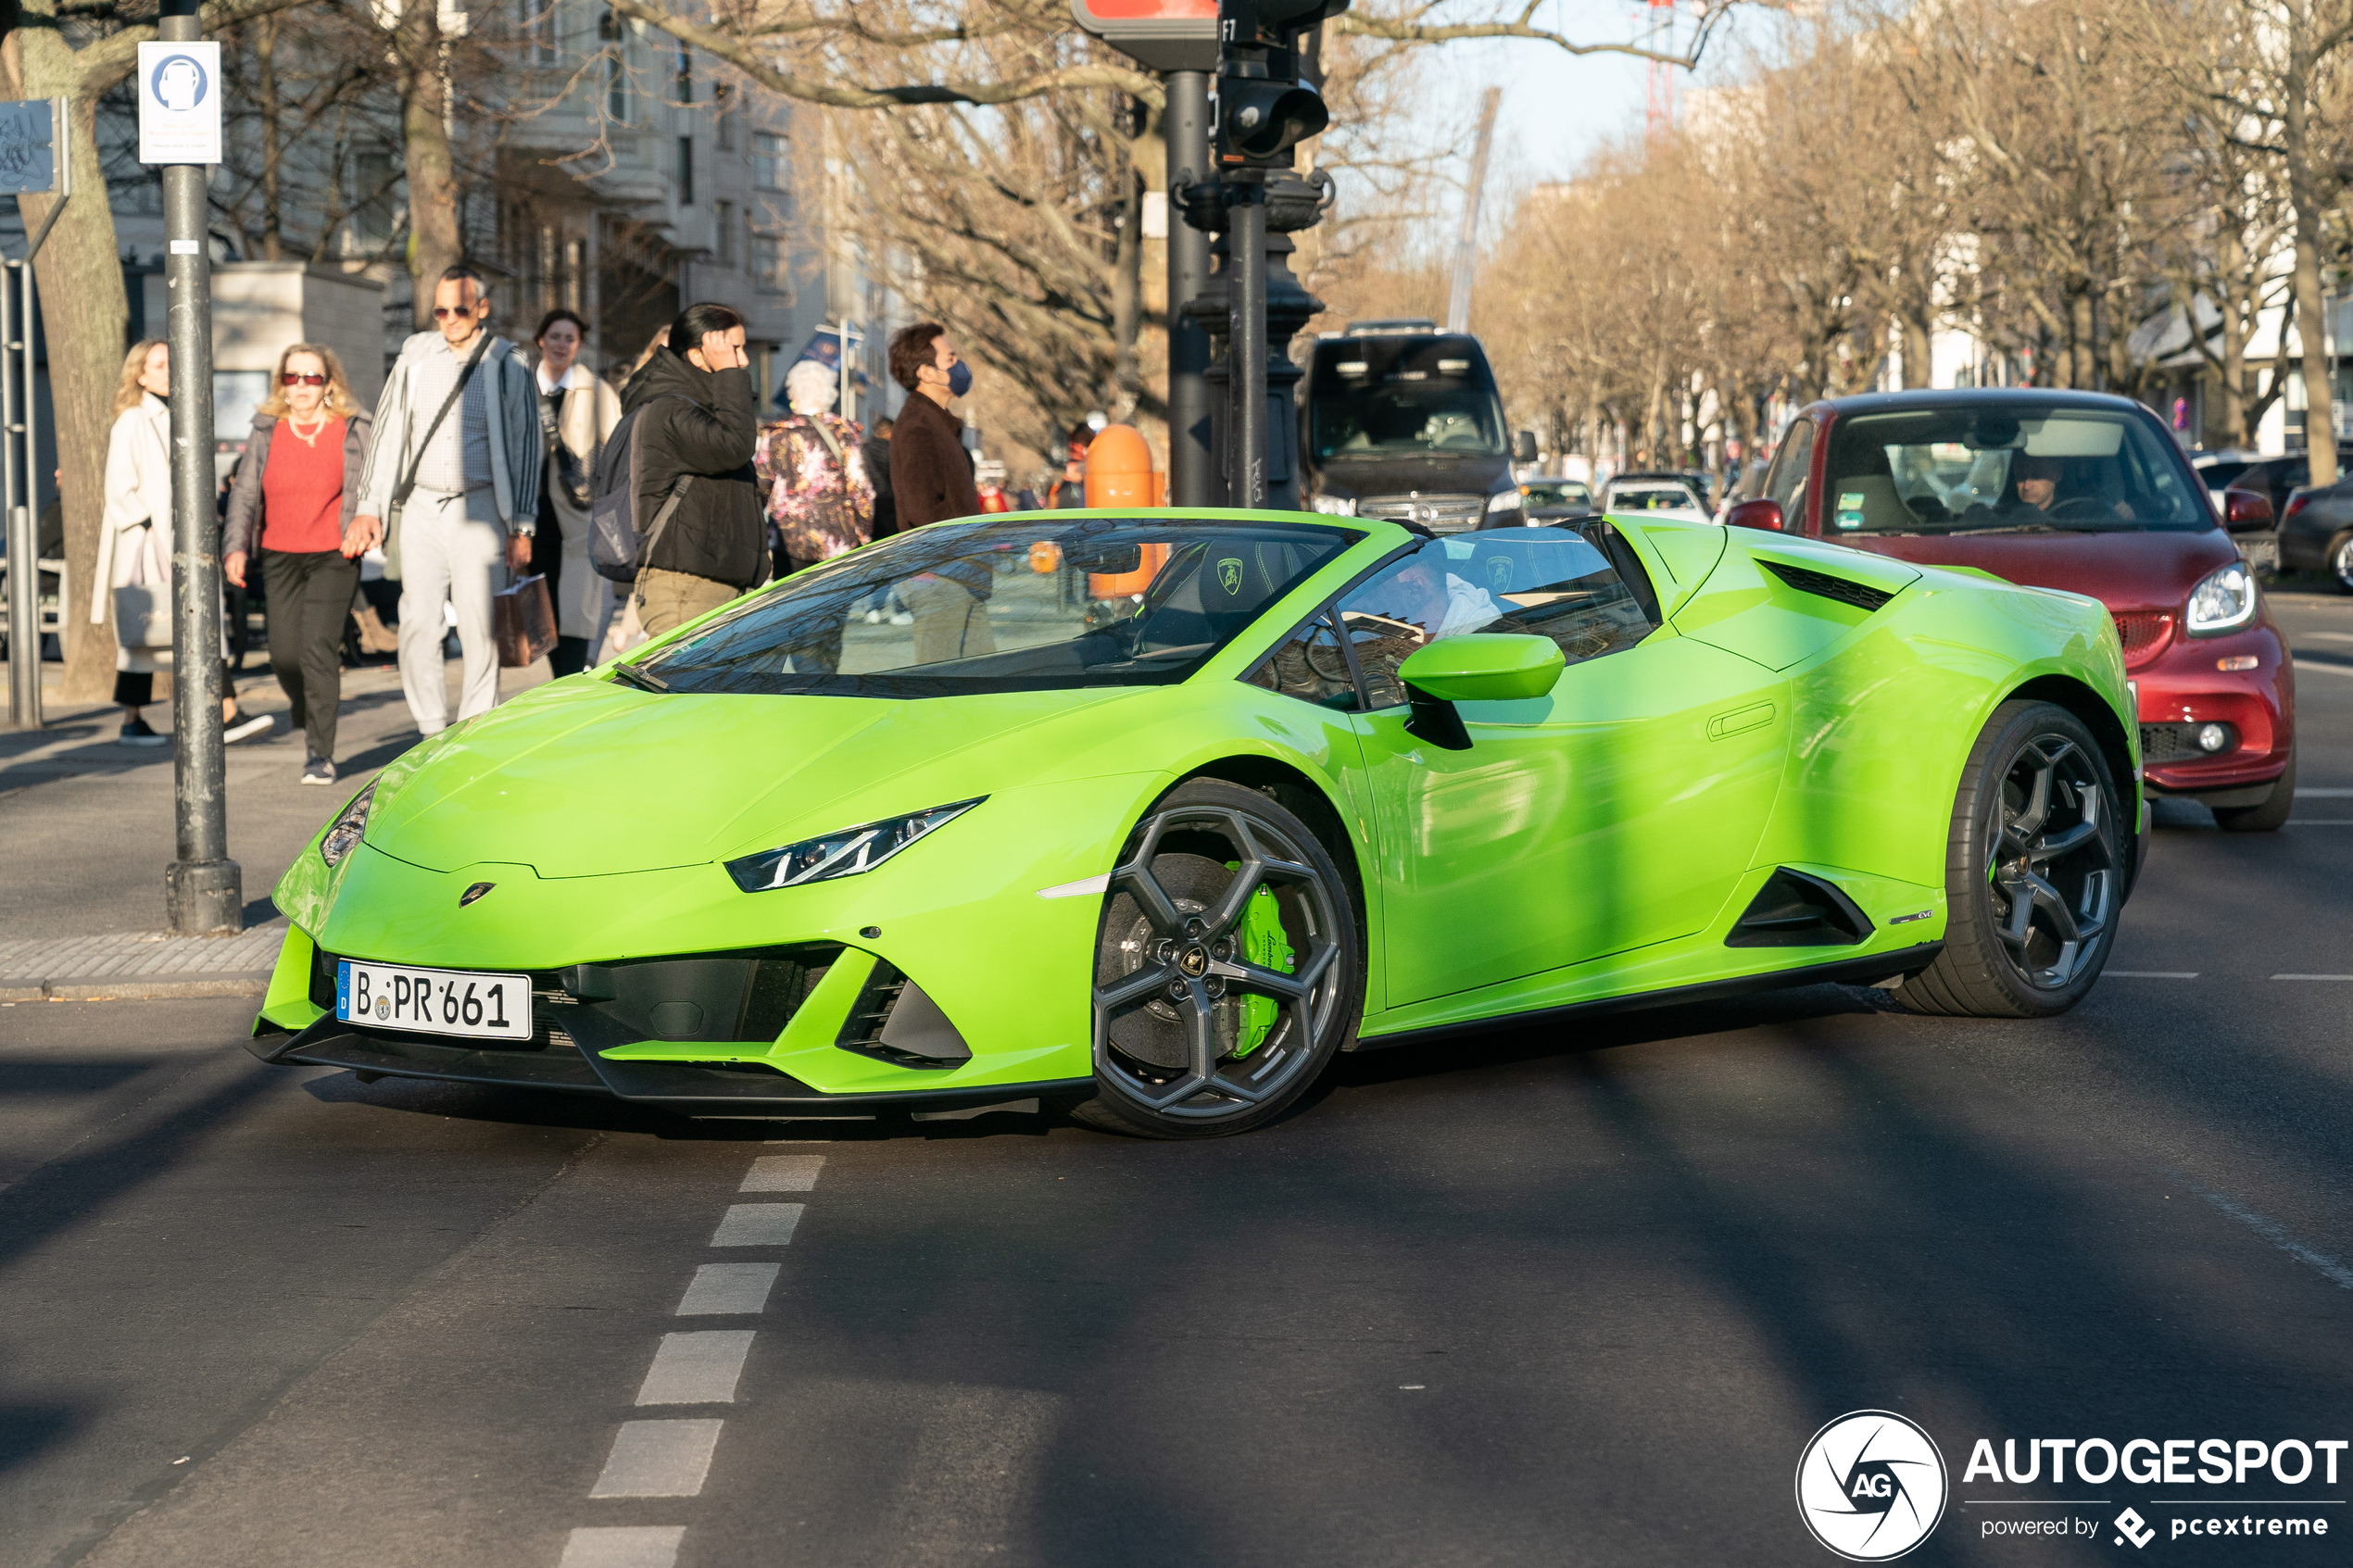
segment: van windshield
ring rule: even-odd
[[[1973,402],[1951,408],[1849,416],[1832,424],[1825,466],[1822,510],[1825,535],[2204,530],[2218,525],[2203,484],[2196,483],[2175,447],[2143,420],[2124,412]]]

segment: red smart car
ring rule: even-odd
[[[1882,394],[1827,400],[1808,406],[1784,434],[1759,497],[1735,505],[1727,524],[1789,531],[1920,563],[1976,568],[2020,584],[2057,588],[2100,599],[2113,615],[2137,698],[2146,793],[2198,799],[2228,831],[2276,831],[2294,804],[2294,684],[2287,647],[2231,533],[2271,527],[2269,498],[2233,488],[2216,504],[2162,424],[2136,402],[2103,395],[2016,388]]]

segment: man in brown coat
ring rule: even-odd
[[[890,482],[901,532],[981,513],[972,466],[962,445],[963,423],[946,410],[948,403],[969,390],[972,377],[940,322],[921,322],[894,334],[887,352],[890,374],[909,393],[897,418],[890,444]],[[914,617],[914,658],[919,664],[976,656],[995,651],[986,611],[993,584],[985,567],[974,561],[956,561],[934,572],[922,573],[900,586],[900,593]]]

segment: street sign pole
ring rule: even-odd
[[[44,722],[41,688],[43,644],[39,601],[37,509],[31,503],[38,469],[32,435],[34,305],[31,264],[69,194],[67,101],[63,98],[0,106],[0,191],[17,194],[52,193],[57,196],[23,258],[0,264],[0,512],[6,528],[11,727],[20,731],[39,730]],[[59,585],[60,618],[69,603],[68,585]]]
[[[1211,272],[1211,234],[1191,225],[1173,206],[1167,230],[1167,286],[1169,471],[1168,500],[1178,507],[1213,505],[1217,474],[1212,445],[1211,395],[1206,374],[1214,353],[1208,333],[1185,306],[1204,292]],[[1164,145],[1170,189],[1209,180],[1213,171],[1209,142],[1209,73],[1205,70],[1172,70],[1165,75]]]
[[[1265,184],[1227,175],[1227,191],[1229,206],[1228,246],[1233,282],[1228,295],[1229,392],[1231,402],[1228,450],[1230,506],[1253,509],[1265,508],[1267,495],[1267,324],[1266,208]]]
[[[195,0],[166,0],[157,43],[141,45],[142,158],[161,163],[166,228],[167,338],[170,358],[170,459],[173,533],[175,804],[177,859],[166,871],[167,912],[171,930],[188,935],[243,929],[241,868],[227,854],[220,543],[215,492],[207,160],[219,161],[220,91],[218,46],[199,44]],[[153,119],[194,138],[186,142],[152,136]]]

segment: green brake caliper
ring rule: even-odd
[[[1272,890],[1263,884],[1254,891],[1239,926],[1244,954],[1252,963],[1284,973],[1294,972],[1295,954],[1284,931],[1279,906]],[[1235,1058],[1246,1057],[1265,1043],[1280,1013],[1280,1002],[1257,991],[1239,994],[1241,1011]],[[1228,862],[1228,870],[1239,871],[1239,862]]]

